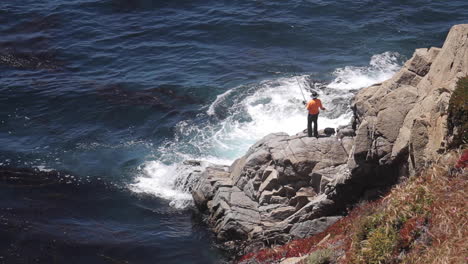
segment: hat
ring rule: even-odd
[[[314,91],[311,93],[311,97],[315,99],[318,97],[318,93]]]

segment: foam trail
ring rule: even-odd
[[[322,111],[319,123],[319,129],[338,126],[348,124],[352,114],[349,108],[349,102],[354,94],[354,90],[380,82],[392,76],[400,67],[397,53],[386,52],[372,57],[368,67],[356,67],[350,66],[338,69],[334,71],[335,78],[331,83],[311,82],[308,76],[304,75],[267,80],[257,84],[235,87],[220,95],[216,99],[209,107],[203,119],[180,122],[175,129],[175,138],[157,150],[152,160],[142,165],[134,183],[128,186],[134,192],[151,194],[171,201],[172,207],[183,208],[191,204],[190,185],[197,180],[193,173],[203,170],[209,163],[229,165],[237,158],[243,155],[253,143],[269,133],[278,132],[285,132],[289,134],[295,134],[306,129],[306,112],[302,103],[302,96],[299,83],[306,89],[304,93],[308,95],[311,89],[317,91],[327,111]],[[199,160],[204,161],[198,166],[189,166],[183,162],[188,160]]]
[[[215,115],[215,110],[214,110],[216,105],[217,105],[225,98],[231,93],[234,91],[231,89],[217,96],[217,98],[215,100],[210,106],[207,112],[208,115]]]

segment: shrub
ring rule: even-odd
[[[393,252],[398,243],[398,238],[397,233],[392,226],[379,226],[379,227],[371,231],[369,235],[368,239],[362,242],[360,263],[377,264],[384,263],[388,262],[386,260],[390,259]]]
[[[468,174],[464,169],[456,170],[453,174],[451,169],[463,150],[456,151],[452,150],[430,167],[422,171],[420,175],[409,178],[406,182],[394,186],[390,193],[383,198],[376,201],[359,205],[346,216],[321,233],[312,237],[294,241],[284,246],[264,251],[248,256],[243,260],[254,259],[262,263],[270,263],[278,261],[284,257],[301,256],[305,254],[310,255],[300,263],[310,263],[371,264],[409,263],[438,264],[465,264],[467,259],[468,238],[468,221],[467,217],[468,205]]]
[[[332,250],[330,249],[321,249],[316,251],[315,251],[307,257],[307,264],[327,264],[332,263],[332,262],[334,259],[334,255]]]
[[[449,102],[448,113],[448,134],[449,136],[453,135],[453,139],[450,146],[453,147],[457,147],[468,142],[468,80],[468,76],[458,79],[456,88],[451,97]]]
[[[377,213],[363,218],[355,224],[353,241],[354,245],[353,252],[353,263],[365,263],[374,264],[385,263],[385,260],[389,258],[398,244],[398,237],[394,219],[388,219],[388,215],[381,213]]]

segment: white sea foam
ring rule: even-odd
[[[185,180],[194,181],[190,176],[194,169],[201,170],[210,163],[228,165],[237,158],[243,155],[253,143],[269,133],[278,132],[285,132],[289,134],[294,134],[306,128],[306,112],[302,104],[303,98],[300,88],[302,86],[307,99],[311,88],[317,91],[327,111],[322,112],[319,122],[319,128],[334,127],[347,124],[350,119],[349,101],[353,95],[353,90],[377,83],[391,77],[400,67],[397,61],[399,54],[387,52],[372,57],[368,67],[356,67],[350,66],[338,69],[334,72],[335,78],[330,84],[310,83],[308,76],[285,77],[272,80],[267,80],[255,85],[236,87],[218,96],[214,102],[209,106],[204,119],[180,122],[176,127],[176,131],[174,139],[158,149],[152,159],[141,166],[134,183],[128,186],[133,191],[139,193],[147,193],[169,200],[172,207],[183,208],[191,203],[188,185],[179,184]],[[196,168],[183,164],[184,160],[203,160],[201,167]]]
[[[190,194],[176,189],[175,186],[174,176],[186,173],[177,163],[167,165],[159,161],[149,161],[140,170],[140,174],[138,177],[136,182],[130,186],[131,190],[138,193],[149,193],[159,197],[167,199],[171,201],[171,205],[177,208],[184,208],[191,200]]]
[[[206,159],[201,161],[199,166],[195,165],[187,164],[183,162],[175,162],[170,164],[166,164],[158,160],[152,161],[148,161],[139,168],[139,172],[135,182],[129,185],[129,189],[137,193],[144,193],[157,196],[169,200],[172,207],[182,209],[192,204],[192,199],[190,193],[190,188],[195,178],[189,178],[191,173],[203,171],[209,164],[229,165],[232,161],[219,159],[213,157],[207,161]]]
[[[398,62],[400,55],[394,52],[386,52],[372,56],[369,66],[359,67],[349,66],[335,70],[333,74],[336,78],[327,86],[330,88],[341,89],[354,90],[369,86],[389,79],[395,72],[399,70],[400,66]]]
[[[45,172],[49,172],[54,170],[49,168],[48,168],[44,165],[39,165],[34,167],[36,168],[40,171]]]
[[[231,89],[217,96],[217,98],[215,100],[210,106],[207,112],[208,115],[214,115],[215,113],[215,106],[217,105],[233,91],[233,89]]]

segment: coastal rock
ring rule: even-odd
[[[215,167],[209,167],[200,175],[200,179],[197,184],[193,187],[192,194],[194,201],[195,205],[202,211],[207,210],[207,203],[213,199],[216,190],[220,187],[232,187],[232,183],[229,178],[229,174],[226,170],[226,168],[221,166]]]
[[[324,201],[317,196],[324,185],[333,182],[335,176],[331,169],[346,164],[349,156],[341,141],[335,137],[321,138],[310,138],[303,133],[293,136],[281,133],[268,135],[250,148],[246,155],[234,162],[230,168],[220,166],[209,167],[201,174],[201,178],[192,191],[195,203],[199,209],[208,213],[208,218],[220,241],[226,241],[242,239],[265,241],[279,241],[284,240],[286,231],[300,219],[307,220],[316,215],[321,216],[329,211],[323,209]]]
[[[376,161],[382,164],[392,164],[397,166],[403,158],[411,164],[409,175],[426,163],[430,163],[443,148],[447,127],[447,111],[448,102],[458,79],[468,74],[468,24],[463,24],[452,27],[442,48],[417,49],[412,57],[397,74],[385,82],[360,90],[354,99],[353,106],[355,115],[356,139],[355,158],[357,162],[370,161]]]
[[[200,175],[200,179],[191,192],[199,209],[208,214],[208,221],[220,241],[232,246],[233,240],[237,248],[249,250],[249,245],[269,245],[277,243],[284,243],[292,238],[299,238],[322,232],[325,228],[339,219],[347,207],[361,199],[374,199],[401,177],[412,173],[429,162],[442,149],[446,134],[447,105],[459,77],[468,75],[468,25],[457,25],[452,28],[442,48],[417,49],[410,60],[390,80],[359,90],[352,103],[353,116],[351,125],[338,128],[336,136],[313,138],[302,132],[292,136],[280,132],[268,135],[253,145],[244,156],[235,161],[230,167],[216,166],[209,167]]]
[[[355,130],[350,127],[342,127],[337,130],[337,136],[339,139],[343,139],[345,137],[354,137],[355,135]]]
[[[334,223],[340,219],[342,217],[336,216],[334,217],[321,217],[313,220],[309,220],[295,224],[291,229],[290,234],[296,238],[303,238],[317,234],[323,232],[326,228]]]

